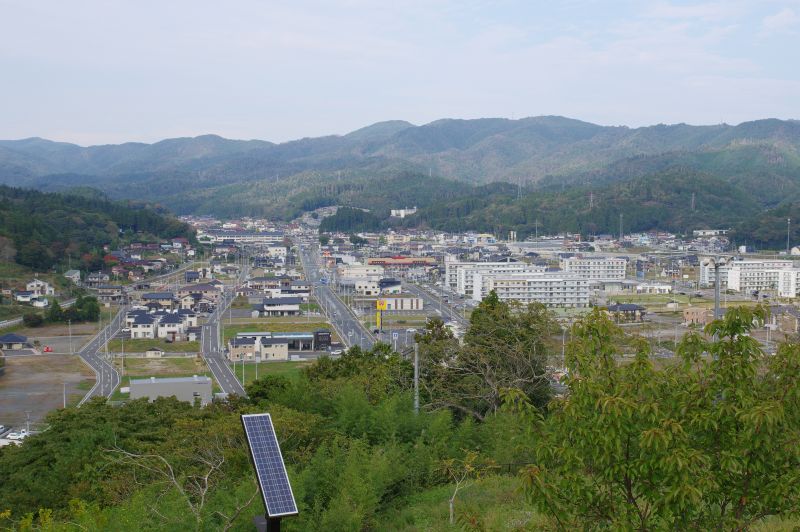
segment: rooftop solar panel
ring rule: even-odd
[[[270,414],[251,414],[242,416],[242,421],[254,463],[265,506],[269,517],[279,517],[299,514],[289,481],[280,449],[272,423]]]

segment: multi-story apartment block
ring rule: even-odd
[[[627,259],[621,258],[597,257],[586,257],[575,256],[560,259],[560,268],[566,273],[576,275],[584,279],[597,280],[624,280],[626,273]]]
[[[480,274],[543,273],[547,269],[543,266],[533,265],[522,262],[467,262],[453,261],[445,260],[445,283],[452,289],[463,295],[471,295],[473,291],[474,278],[475,274]]]
[[[720,267],[720,288],[729,288],[728,281],[729,273],[731,269],[735,268],[742,272],[765,270],[781,270],[793,268],[794,263],[790,260],[748,260],[744,261],[731,261]],[[703,264],[701,259],[699,284],[703,287],[713,286],[715,282],[715,272],[713,266]],[[739,288],[733,288],[732,289],[739,290]]]
[[[540,302],[550,307],[579,308],[588,307],[590,298],[589,280],[577,276],[560,272],[540,273],[483,274],[479,273],[475,275],[472,297],[476,300],[480,300],[493,290],[501,300],[508,301],[515,300],[525,304],[533,302]]]

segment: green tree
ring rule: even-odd
[[[790,514],[800,510],[800,447],[800,345],[783,345],[773,359],[766,358],[757,341],[747,333],[766,316],[764,309],[729,308],[723,320],[712,322],[704,332],[720,340],[708,342],[698,334],[689,334],[679,346],[680,363],[657,370],[649,360],[647,343],[639,342],[633,362],[619,362],[621,331],[598,309],[574,327],[567,359],[569,395],[551,403],[549,418],[538,423],[536,463],[523,472],[527,491],[536,508],[550,515],[559,528],[659,529],[742,529],[767,515]]]
[[[440,320],[430,320],[423,335],[419,336],[421,364],[421,380],[428,406],[432,408],[449,408],[463,415],[468,415],[483,421],[487,415],[495,413],[501,405],[503,390],[511,388],[519,389],[538,406],[543,406],[549,398],[549,382],[546,376],[545,368],[548,357],[552,351],[552,336],[558,327],[550,312],[542,304],[532,304],[525,307],[500,301],[496,294],[492,291],[473,312],[463,346],[458,344]]]
[[[58,301],[54,299],[51,303],[46,314],[46,319],[48,322],[55,323],[59,322],[63,320],[63,310]]]

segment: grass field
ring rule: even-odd
[[[238,296],[231,302],[231,308],[236,309],[250,309],[251,307],[250,303],[248,302],[248,298],[244,296]]]
[[[119,352],[123,351],[132,353],[134,352],[141,353],[155,347],[163,349],[166,352],[199,352],[200,348],[199,341],[166,342],[162,339],[124,339],[114,339],[109,342],[108,347],[108,351]]]
[[[267,374],[280,375],[290,378],[297,378],[302,368],[309,366],[311,362],[262,362],[257,364],[253,363],[244,363],[244,370],[245,384],[249,383],[256,379],[256,374],[260,378]],[[234,371],[241,382],[242,374],[242,364],[229,364]]]
[[[253,321],[246,323],[234,323],[233,325],[225,324],[223,331],[223,337],[226,342],[238,333],[245,332],[312,332],[320,328],[332,330],[332,327],[326,322],[313,321],[307,322],[296,321],[292,322],[278,321],[266,319],[265,320]]]

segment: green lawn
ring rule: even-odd
[[[248,363],[244,363],[244,371],[245,383],[252,382],[256,377],[256,373],[261,377],[268,374],[281,375],[291,378],[297,378],[302,368],[308,366],[312,363],[304,361],[302,362],[274,362]],[[230,364],[240,382],[242,377],[242,363],[234,364]]]
[[[166,342],[162,339],[124,339],[114,339],[109,342],[108,347],[108,351],[120,352],[124,349],[125,352],[145,352],[150,349],[157,347],[162,349],[166,352],[198,352],[200,349],[199,341],[170,342]]]

